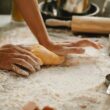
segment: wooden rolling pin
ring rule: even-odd
[[[81,16],[73,16],[72,19],[72,21],[59,20],[55,19],[50,19],[46,20],[46,25],[49,26],[56,27],[60,26],[71,27],[72,31],[74,32],[89,33],[97,33],[99,34],[104,33],[102,34],[107,33],[105,34],[110,33],[110,18],[98,17]]]

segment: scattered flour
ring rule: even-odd
[[[104,93],[106,92],[100,92],[100,90],[94,90],[97,84],[98,85],[104,82],[104,78],[106,74],[110,73],[110,64],[109,60],[110,60],[105,54],[101,56],[99,52],[91,48],[86,48],[86,54],[81,56],[75,55],[70,56],[67,61],[64,65],[53,67],[45,67],[40,71],[31,75],[27,78],[26,78],[15,76],[9,72],[0,70],[0,110],[20,110],[22,106],[29,101],[35,101],[41,108],[46,105],[49,105],[54,107],[58,110],[109,110],[109,97]],[[4,33],[3,30],[0,34],[0,44],[12,43],[15,44],[25,44],[36,43],[35,39],[27,27],[22,27],[18,28],[15,28],[15,30],[6,30]],[[71,65],[67,67],[66,63]],[[75,39],[72,35],[71,39]],[[72,65],[72,62],[74,62],[74,65]],[[67,37],[63,37],[61,38],[65,38]],[[89,90],[92,88],[93,90]],[[54,37],[51,38],[54,39]],[[92,57],[89,56],[91,55]]]

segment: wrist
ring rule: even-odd
[[[38,43],[45,47],[48,48],[52,47],[53,43],[51,40],[46,40],[42,42],[40,42]]]

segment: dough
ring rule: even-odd
[[[42,46],[38,44],[34,45],[31,47],[31,52],[39,58],[40,58],[43,63],[43,65],[57,65],[61,64],[65,61],[65,57],[63,56],[59,56],[49,50]]]

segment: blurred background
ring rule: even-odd
[[[13,0],[0,0],[0,14],[3,14],[1,15],[6,14],[10,14],[11,13],[12,1]],[[110,16],[110,0],[95,0],[90,0],[90,2],[93,2],[97,4],[100,8],[100,12],[101,14],[101,9],[103,9],[105,3],[106,5],[107,5],[106,8],[104,15],[105,16]],[[38,0],[40,2],[45,0]],[[108,4],[106,4],[107,1],[108,1]]]
[[[0,0],[0,14],[10,14],[11,10],[12,2],[12,0]],[[42,1],[44,0],[39,0],[39,2]]]

